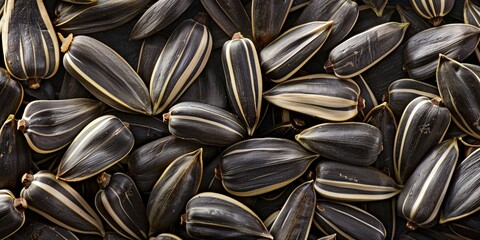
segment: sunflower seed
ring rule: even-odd
[[[406,183],[404,188],[399,196],[397,204],[397,213],[408,220],[407,227],[412,230],[419,226],[424,227],[428,227],[436,223],[436,219],[448,187],[458,158],[459,152],[457,140],[454,138],[445,141],[434,147],[426,156],[412,174]]]
[[[243,125],[237,116],[217,107],[206,104],[193,102],[183,102],[173,106],[168,113],[164,114],[164,119],[168,121],[170,132],[177,137],[188,140],[192,140],[206,145],[219,146],[228,146],[241,140],[246,137],[247,133]]]
[[[96,179],[102,189],[95,195],[95,206],[98,212],[113,230],[123,237],[131,239],[146,239],[147,237],[148,223],[146,217],[145,208],[141,197],[132,179],[123,173],[118,172],[112,175],[105,173],[103,173]]]
[[[388,88],[388,95],[387,100],[389,106],[397,118],[400,119],[407,105],[413,100],[418,97],[423,96],[427,97],[431,99],[440,98],[440,95],[437,87],[423,82],[412,79],[400,79],[393,82]]]
[[[416,10],[417,14],[424,18],[429,20],[436,26],[441,25],[442,17],[448,14],[452,10],[455,0],[437,0],[433,1],[427,0],[410,0],[412,7]]]
[[[325,65],[325,69],[333,71],[338,78],[350,78],[360,74],[368,69],[384,58],[398,47],[402,41],[409,24],[407,23],[403,23],[389,22],[372,28],[366,31],[356,35],[346,40],[337,46],[330,52],[328,60]]]
[[[22,198],[16,198],[12,192],[8,190],[2,189],[0,192],[0,223],[2,227],[0,230],[0,239],[5,239],[19,230],[23,225],[25,221],[25,216],[24,211],[27,207],[27,201]]]
[[[29,81],[29,87],[35,89],[39,87],[41,79],[48,79],[55,75],[58,69],[60,61],[60,53],[57,38],[43,1],[14,0],[5,2],[2,29],[2,42],[5,64],[8,71],[15,78]]]
[[[317,164],[316,173],[315,188],[318,193],[325,197],[345,201],[374,201],[388,199],[398,194],[401,190],[401,186],[397,185],[393,179],[378,169],[368,166],[357,166],[331,161],[324,161]]]
[[[404,50],[404,57],[405,63],[404,68],[408,73],[411,78],[418,80],[424,80],[435,75],[436,66],[438,62],[439,54],[444,54],[448,57],[461,61],[470,55],[474,50],[480,40],[480,29],[471,25],[463,24],[448,24],[422,31],[407,40]]]
[[[258,45],[259,45],[260,49],[266,46],[278,36],[283,26],[292,5],[293,0],[253,0],[252,3],[251,13],[252,19],[252,32],[253,38]]]
[[[315,212],[316,198],[313,181],[311,180],[304,183],[299,186],[292,192],[270,228],[270,232],[275,239],[301,239],[306,240],[312,224],[314,212]]]
[[[386,200],[366,202],[366,210],[380,221],[384,226],[386,230],[387,235],[386,235],[385,239],[394,240],[397,235],[397,225],[396,204],[396,198],[391,198]]]
[[[18,129],[22,131],[31,149],[39,153],[44,154],[57,151],[68,145],[77,135],[82,129],[94,119],[100,116],[106,105],[98,101],[84,98],[75,98],[77,99],[55,100],[39,100],[31,102],[27,105],[22,116],[22,119],[18,121]]]
[[[208,13],[222,30],[231,38],[235,33],[240,32],[249,39],[253,39],[252,34],[252,27],[250,19],[247,13],[240,0],[200,0],[201,3]]]
[[[32,157],[29,149],[27,143],[21,133],[17,131],[17,123],[14,118],[14,115],[10,115],[0,128],[0,177],[0,189],[8,189],[14,192],[22,175],[30,170],[31,161]]]
[[[45,171],[40,171],[34,175],[26,174],[21,178],[24,185],[20,195],[28,201],[28,209],[29,209],[41,215],[56,224],[71,231],[83,234],[94,234],[104,236],[105,232],[101,220],[95,212],[87,203],[80,194],[64,182],[57,180],[54,175]]]
[[[378,154],[383,150],[382,141],[382,134],[379,129],[371,125],[365,123],[351,122],[345,122],[343,123],[325,123],[314,126],[303,131],[296,136],[296,140],[307,149],[317,153],[324,157],[337,161],[351,164],[368,166],[377,160]]]
[[[273,240],[273,236],[269,232],[259,218],[253,211],[243,204],[227,196],[216,193],[208,192],[201,193],[192,198],[187,204],[186,209],[186,227],[188,235],[194,238],[207,239],[242,239],[246,240],[253,239]]]
[[[178,100],[178,99],[201,73],[205,66],[212,50],[212,37],[207,27],[203,24],[191,19],[182,22],[171,35],[156,62],[150,82],[150,95],[153,105],[153,112],[155,115],[163,112]],[[197,18],[202,22],[206,16],[200,14]]]
[[[8,238],[14,240],[37,239],[60,240],[80,240],[77,236],[70,231],[57,225],[51,225],[41,221],[35,220],[29,217],[27,217],[25,222],[21,229],[13,235]]]
[[[359,86],[352,79],[339,79],[333,75],[325,74],[315,74],[289,80],[274,87],[263,94],[264,98],[271,103],[279,107],[332,121],[344,121],[353,118],[358,112],[358,104],[360,92]]]
[[[315,21],[299,25],[288,30],[278,37],[272,42],[260,51],[259,55],[261,65],[270,80],[277,83],[285,81],[301,68],[322,46],[330,34],[333,25],[333,21],[324,22],[322,21]]]
[[[262,94],[263,90],[262,75],[258,58],[255,47],[252,41],[243,37],[240,33],[236,33],[231,40],[225,43],[222,50],[222,59],[227,85],[226,85],[230,102],[234,112],[241,120],[247,128],[248,135],[252,136],[258,125],[260,117],[262,102]]]
[[[126,61],[112,49],[103,43],[91,37],[85,36],[77,36],[73,38],[70,34],[68,38],[62,39],[62,52],[66,52],[63,58],[63,64],[66,70],[87,89],[90,93],[103,102],[112,107],[120,111],[131,113],[139,113],[148,115],[152,114],[151,104],[147,88],[140,77]],[[109,82],[104,80],[109,78]]]
[[[432,147],[441,142],[450,124],[451,116],[447,108],[438,106],[442,100],[437,98],[431,100],[426,97],[418,97],[408,104],[400,120],[397,132],[395,137],[394,152],[394,159],[395,175],[397,180],[400,184],[404,184],[412,173]]]
[[[311,163],[318,157],[318,154],[311,153],[302,148],[300,144],[290,140],[275,138],[255,138],[240,142],[229,147],[222,154],[222,159],[220,163],[221,178],[224,188],[230,193],[237,196],[253,196],[272,191],[280,188],[292,182],[303,174]]]
[[[89,4],[74,4],[58,1],[55,11],[56,18],[53,23],[57,29],[65,33],[82,34],[99,32],[115,28],[126,23],[132,19],[145,8],[149,1],[125,0],[117,0],[113,1],[107,0],[96,0],[96,2]]]
[[[83,129],[75,138],[66,151],[58,167],[57,178],[64,181],[80,181],[91,177],[98,174],[117,163],[129,153],[132,148],[134,143],[134,139],[132,134],[121,120],[114,116],[110,115],[104,115],[94,120],[87,125]]]
[[[153,70],[155,66],[156,61],[160,55],[168,39],[168,37],[161,33],[157,33],[157,34],[147,37],[143,40],[140,49],[136,71],[141,78],[144,82],[146,86],[149,86],[152,75]]]
[[[0,102],[2,103],[2,107],[0,110],[0,122],[3,123],[7,119],[10,114],[16,114],[22,103],[24,94],[23,88],[21,84],[11,78],[5,69],[0,68]]]
[[[480,210],[480,183],[478,180],[480,177],[480,149],[477,149],[458,165],[455,170],[444,201],[440,222],[441,224],[468,216]]]
[[[166,232],[175,222],[179,220],[182,212],[185,205],[197,192],[201,182],[203,171],[202,148],[181,156],[176,159],[168,166],[155,184],[150,195],[146,209],[147,215],[150,225],[150,235],[157,233]]]
[[[476,89],[479,89],[480,85],[480,76],[469,68],[462,64],[444,55],[441,55],[438,61],[437,74],[437,85],[444,104],[450,111],[452,115],[452,119],[461,130],[476,138],[480,138],[480,99]]]
[[[430,23],[426,20],[417,14],[415,10],[413,8],[399,4],[395,5],[397,11],[400,16],[402,22],[406,23],[407,22],[411,24],[407,30],[406,35],[407,39],[422,31],[432,27],[431,23]]]
[[[129,39],[136,40],[141,39],[152,35],[161,30],[177,19],[194,1],[192,0],[175,0],[173,1],[158,1],[148,8],[144,14],[142,15],[133,28]]]
[[[357,207],[348,204],[331,202],[323,200],[317,201],[314,218],[314,225],[325,234],[332,234],[337,233],[336,237],[339,239],[359,239],[382,240],[386,238],[386,231],[382,223],[376,218],[367,212]]]

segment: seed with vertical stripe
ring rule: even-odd
[[[62,52],[66,52],[63,58],[63,64],[66,70],[88,90],[94,96],[111,107],[124,112],[152,115],[151,104],[147,88],[142,80],[130,65],[117,53],[112,49],[103,43],[91,37],[85,36],[78,36],[74,37],[70,36],[62,40]]]
[[[325,234],[337,234],[337,239],[359,239],[382,240],[386,238],[386,231],[383,225],[379,220],[369,213],[355,206],[343,203],[326,201],[327,200],[321,200],[317,202],[314,218],[314,225]]]
[[[29,209],[41,215],[56,224],[71,231],[83,234],[94,234],[103,236],[105,233],[101,220],[95,212],[83,198],[83,197],[67,184],[56,179],[54,175],[45,171],[40,171],[34,175],[26,174],[21,178],[24,185],[20,195],[28,201]]]
[[[127,155],[133,147],[134,141],[133,136],[124,123],[116,117],[111,115],[104,115],[90,122],[75,138],[65,153],[58,167],[57,178],[66,181],[80,181],[88,178],[100,173],[105,170],[114,165]]]
[[[404,184],[415,169],[432,147],[441,142],[450,124],[451,116],[447,108],[440,106],[440,99],[436,98],[431,100],[426,97],[418,97],[407,106],[400,120],[398,129],[395,137],[394,152],[394,163],[396,179],[400,184]]]
[[[193,82],[203,70],[211,53],[212,47],[212,37],[207,27],[199,22],[204,22],[207,16],[200,14],[197,21],[189,18],[178,25],[168,40],[160,55],[156,61],[150,82],[150,97],[152,101],[154,115],[162,113],[169,107],[176,102],[179,98]]]
[[[268,239],[273,240],[273,237],[266,228],[261,220],[253,211],[243,204],[227,196],[221,194],[210,192],[205,192],[195,196],[187,203],[186,210],[186,229],[189,236],[194,238],[205,239],[240,239],[249,240],[257,239],[266,240]]]
[[[461,130],[476,138],[480,138],[480,96],[478,93],[478,89],[480,89],[480,75],[468,67],[444,55],[441,55],[438,61],[437,74],[437,85],[444,104],[450,111],[452,115],[452,119]]]
[[[17,81],[13,80],[9,75],[5,69],[0,68],[0,101],[2,104],[2,108],[0,108],[0,123],[3,123],[7,119],[10,114],[16,114],[21,105],[22,101],[23,101],[24,93],[22,85]]]
[[[431,99],[438,98],[440,97],[437,87],[433,85],[412,79],[399,79],[390,84],[388,88],[388,95],[387,100],[389,106],[398,119],[401,117],[407,105],[413,100],[418,97],[423,96],[427,97]]]
[[[384,58],[397,48],[402,41],[409,24],[407,23],[388,22],[369,29],[346,40],[337,46],[330,52],[327,63],[325,65],[325,69],[333,71],[338,78],[350,78],[360,74],[368,69]]]
[[[202,148],[196,150],[181,156],[176,159],[168,166],[155,184],[150,194],[146,209],[147,215],[150,225],[149,235],[165,232],[181,219],[180,217],[186,204],[197,192],[201,182],[203,171]]]
[[[438,214],[455,168],[459,153],[458,145],[456,139],[449,139],[435,146],[426,156],[412,174],[406,183],[404,188],[399,196],[397,204],[397,213],[408,220],[407,227],[413,230],[419,226],[424,227],[429,227],[436,223]]]
[[[411,78],[418,80],[423,80],[435,75],[436,66],[438,62],[439,54],[443,54],[458,61],[461,61],[470,55],[474,51],[480,40],[480,28],[466,24],[447,24],[438,27],[430,28],[420,32],[408,39],[403,51],[404,63],[404,68],[408,73]]]
[[[418,14],[424,18],[429,20],[436,26],[440,25],[442,21],[442,17],[448,14],[452,9],[455,3],[455,0],[410,0],[411,5],[415,9]]]
[[[25,199],[21,198],[15,198],[14,194],[8,190],[2,189],[0,192],[0,223],[2,227],[0,229],[0,239],[5,239],[19,230],[23,225],[25,221],[25,216],[24,212],[27,207],[27,203]]]
[[[223,67],[227,84],[227,89],[230,102],[234,112],[242,121],[246,127],[248,133],[251,137],[259,124],[262,102],[262,94],[263,90],[262,75],[258,58],[255,47],[252,41],[243,37],[240,33],[236,33],[231,40],[225,43],[222,50],[222,57]]]
[[[98,212],[113,230],[123,237],[128,238],[141,240],[147,238],[148,223],[146,217],[143,201],[132,179],[123,173],[118,172],[112,175],[105,173],[103,173],[96,179],[102,189],[95,195],[95,206]]]
[[[97,0],[93,3],[89,4],[75,4],[58,1],[55,11],[56,19],[53,21],[56,28],[65,33],[82,34],[99,32],[115,28],[124,24],[131,20],[147,6],[148,1],[127,0],[117,0],[113,1],[109,0]]]
[[[316,200],[316,196],[312,180],[304,183],[299,186],[292,192],[277,216],[270,229],[272,236],[276,239],[307,239],[312,223],[315,210]]]
[[[470,24],[474,26],[480,27],[480,6],[475,3],[475,1],[469,0],[465,0],[463,15],[464,21],[465,23]]]
[[[317,125],[303,131],[296,136],[296,140],[307,149],[317,153],[324,157],[337,161],[357,165],[362,165],[366,166],[371,164],[377,159],[378,155],[382,150],[382,134],[379,129],[371,125],[364,123],[348,122],[342,123],[326,123]]]
[[[155,66],[156,61],[161,53],[169,37],[161,33],[157,33],[157,34],[144,38],[141,45],[138,60],[136,71],[141,78],[144,82],[146,86],[149,86],[153,70]]]
[[[14,115],[10,115],[6,121],[2,125],[0,129],[0,189],[8,189],[14,192],[20,182],[20,179],[22,175],[30,170],[31,162],[31,154],[27,143],[21,133],[22,132],[17,131],[17,123],[14,118]]]
[[[43,1],[39,0],[34,1],[28,0],[14,0],[5,2],[4,13],[2,19],[2,42],[5,65],[9,73],[16,78],[29,81],[29,87],[34,89],[40,87],[40,79],[48,79],[55,75],[58,69],[60,61],[60,53],[57,38]]]
[[[252,34],[255,41],[261,48],[265,47],[267,45],[278,36],[283,26],[292,5],[293,0],[253,0],[252,3],[251,13],[252,23]]]
[[[326,161],[318,163],[316,170],[315,190],[325,197],[345,201],[372,201],[388,199],[401,192],[401,186],[397,185],[393,179],[378,169],[368,166],[358,166],[331,161]]]
[[[168,120],[170,132],[177,137],[188,140],[196,141],[206,145],[219,146],[228,146],[241,140],[246,137],[247,133],[243,125],[240,120],[236,115],[232,114],[225,110],[211,105],[193,102],[183,102],[173,106],[168,113],[164,114],[164,119]]]
[[[287,185],[299,177],[306,171],[308,167],[319,155],[305,150],[301,145],[291,140],[276,138],[255,138],[240,142],[229,147],[222,154],[222,159],[220,163],[221,178],[224,188],[230,193],[237,196],[253,196],[272,191]]]
[[[282,108],[321,118],[332,121],[344,121],[353,118],[358,112],[358,106],[360,91],[359,87],[352,79],[339,79],[333,75],[325,74],[315,74],[289,80],[274,87],[267,91],[263,94],[264,98],[269,102]]]
[[[98,101],[84,98],[76,98],[78,99],[54,100],[38,100],[29,103],[25,109],[22,118],[18,123],[18,129],[23,132],[31,148],[36,152],[44,154],[53,152],[63,148],[69,144],[77,135],[82,129],[94,119],[100,116],[106,105]]]
[[[477,180],[480,179],[480,149],[477,149],[458,165],[456,168],[453,176],[443,205],[440,223],[443,223],[456,220],[470,215],[480,210],[480,181]]]
[[[333,21],[324,22],[322,21],[315,21],[299,25],[288,30],[278,37],[272,42],[260,51],[259,55],[261,65],[264,70],[266,75],[274,82],[282,82],[288,79],[296,72],[317,52],[318,52],[329,36],[333,25]]]

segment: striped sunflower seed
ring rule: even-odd
[[[332,161],[325,161],[319,163],[316,168],[315,190],[321,195],[328,198],[345,201],[374,201],[388,199],[400,193],[402,187],[397,184],[393,179],[378,169],[368,166],[358,166]]]
[[[14,118],[14,115],[10,115],[6,121],[2,125],[0,129],[0,177],[0,189],[8,189],[14,192],[20,182],[19,181],[22,175],[30,170],[31,161],[32,157],[27,143],[21,133],[22,132],[17,131],[17,123]]]
[[[464,22],[467,24],[470,24],[477,27],[480,27],[480,6],[475,3],[474,1],[470,0],[465,0],[463,15]]]
[[[185,220],[187,233],[190,237],[204,239],[217,239],[248,240],[259,239],[266,240],[268,239],[273,240],[273,237],[266,228],[261,220],[253,211],[243,204],[227,196],[221,194],[210,192],[205,192],[195,196],[187,203]]]
[[[225,71],[226,84],[229,100],[234,112],[241,120],[247,128],[248,135],[252,136],[259,123],[262,106],[262,94],[263,90],[262,75],[260,65],[254,44],[251,40],[244,38],[240,33],[236,33],[230,41],[225,42],[222,51],[222,58],[224,73]]]
[[[223,109],[211,105],[194,102],[183,102],[173,106],[168,113],[164,114],[164,119],[169,123],[169,131],[175,136],[183,139],[196,141],[205,145],[220,146],[228,146],[241,140],[247,136],[247,131],[237,116]]]
[[[346,122],[342,123],[325,123],[314,126],[303,131],[296,136],[296,140],[305,148],[322,156],[333,160],[350,164],[367,166],[373,163],[377,159],[378,155],[383,149],[382,142],[382,134],[379,129],[369,124],[354,122]]]
[[[399,79],[390,84],[388,88],[388,94],[387,98],[388,104],[391,109],[397,118],[400,119],[405,109],[409,103],[413,100],[418,97],[423,96],[427,97],[431,99],[440,98],[440,95],[436,86],[426,83],[412,79]]]
[[[454,138],[445,141],[434,147],[426,156],[408,179],[402,191],[399,196],[397,204],[397,213],[401,216],[408,220],[407,224],[407,228],[413,230],[419,226],[424,227],[429,227],[436,223],[438,214],[455,168],[459,153],[457,140]]]
[[[226,149],[222,154],[222,159],[220,163],[221,180],[224,187],[230,194],[241,197],[258,195],[278,189],[289,184],[299,177],[306,171],[308,167],[319,155],[305,150],[301,145],[291,140],[276,138],[254,138],[237,143]]]
[[[31,102],[27,105],[22,116],[22,119],[18,121],[18,128],[24,135],[31,149],[42,154],[51,153],[59,150],[67,146],[77,135],[82,129],[94,119],[100,116],[105,107],[103,103],[95,100],[83,98],[75,98],[77,99],[55,100],[39,100]]]
[[[277,83],[285,81],[300,69],[317,52],[318,52],[329,36],[333,25],[333,21],[323,22],[325,21],[315,21],[299,25],[288,30],[281,35],[260,51],[259,55],[261,65],[270,80]]]
[[[75,138],[66,151],[58,167],[57,178],[63,181],[80,181],[91,177],[100,173],[114,165],[125,157],[133,147],[134,139],[132,134],[121,120],[114,116],[110,115],[104,115],[94,120],[84,127],[80,133]]]
[[[16,114],[22,103],[24,95],[24,91],[22,86],[19,82],[12,79],[4,68],[0,68],[0,102],[2,103],[2,107],[0,110],[0,122],[3,123],[7,119],[10,114]]]
[[[34,1],[24,0],[10,0],[5,2],[4,11],[2,18],[2,41],[4,60],[7,70],[13,77],[23,80],[28,80],[30,88],[34,89],[39,88],[41,79],[48,79],[55,75],[59,67],[60,59],[60,52],[56,34],[44,4],[41,0]]]
[[[420,16],[431,21],[435,27],[436,26],[440,25],[442,21],[442,17],[446,15],[452,10],[455,0],[409,0],[412,6]]]
[[[123,173],[118,172],[112,175],[105,173],[103,173],[96,179],[102,189],[95,195],[95,207],[100,215],[114,231],[125,238],[142,240],[147,238],[148,224],[146,216],[145,209],[142,198],[133,181],[129,176]]]
[[[103,43],[91,37],[85,36],[75,36],[70,35],[66,38],[61,37],[62,41],[62,52],[66,52],[63,58],[63,64],[68,73],[72,75],[77,80],[94,96],[111,107],[120,111],[131,113],[137,113],[151,115],[152,113],[151,104],[147,88],[142,80],[130,65],[117,53],[112,49]]]
[[[252,0],[252,6],[251,10],[252,32],[253,38],[258,45],[260,49],[266,46],[278,36],[284,24],[288,14],[294,1],[292,0]]]
[[[325,234],[336,234],[337,239],[359,239],[382,240],[386,238],[386,231],[384,226],[379,220],[369,213],[359,208],[349,204],[332,202],[324,200],[317,201],[314,218],[314,225]]]
[[[27,201],[22,198],[15,198],[14,194],[10,191],[3,188],[0,192],[0,222],[1,226],[0,233],[0,239],[7,239],[8,237],[16,232],[23,226],[26,219],[24,212],[27,207]]]
[[[197,192],[201,182],[203,171],[202,149],[201,148],[181,156],[176,159],[168,166],[155,184],[150,194],[146,209],[147,215],[150,225],[149,235],[165,232],[174,224],[179,220],[185,205]]]
[[[158,1],[148,8],[144,14],[142,15],[133,28],[131,32],[130,39],[135,40],[141,39],[152,35],[161,30],[177,19],[195,0],[174,0],[172,1]]]
[[[84,34],[104,31],[115,28],[126,23],[132,19],[146,7],[149,1],[123,0],[117,0],[113,1],[107,0],[97,0],[93,3],[89,4],[75,4],[58,1],[55,11],[56,18],[53,23],[57,29],[65,33]]]
[[[282,108],[321,118],[332,121],[344,121],[352,118],[358,113],[358,109],[360,90],[359,86],[351,79],[340,79],[333,75],[325,74],[315,74],[289,80],[278,85],[263,93],[263,96],[267,101]]]
[[[459,219],[471,215],[480,210],[480,182],[477,180],[480,179],[480,149],[477,149],[458,165],[455,170],[444,201],[440,222],[441,224]]]
[[[45,171],[40,171],[33,175],[29,174],[25,174],[22,178],[24,187],[19,195],[28,201],[28,209],[29,209],[41,215],[52,222],[62,227],[71,231],[83,234],[92,234],[104,236],[105,232],[101,220],[92,208],[88,204],[79,193],[64,182],[57,180],[54,175]]]
[[[409,39],[407,41],[404,50],[404,68],[408,73],[411,78],[418,80],[424,80],[435,75],[436,66],[438,62],[439,54],[443,54],[456,60],[461,61],[470,55],[474,51],[480,40],[480,28],[466,24],[447,24],[441,26],[427,29],[418,33]]]
[[[274,239],[292,239],[307,240],[312,223],[315,210],[316,198],[313,181],[311,180],[304,183],[299,186],[292,192],[273,223],[270,231]]]
[[[206,16],[201,14],[197,18],[198,20],[187,19],[177,26],[173,33],[169,38],[155,64],[150,82],[150,97],[152,101],[154,115],[162,113],[169,107],[176,102],[179,98],[193,82],[203,70],[211,53],[212,47],[212,37],[207,27],[203,24],[206,20]]]
[[[330,52],[327,63],[324,65],[325,69],[333,71],[338,78],[350,78],[360,74],[368,69],[387,56],[399,46],[403,39],[409,23],[403,23],[389,22],[369,29],[346,40],[337,46]]]
[[[418,97],[408,104],[400,120],[397,132],[395,136],[394,153],[394,159],[395,175],[398,183],[404,184],[432,147],[441,142],[451,122],[451,115],[447,108],[440,106],[441,99],[437,98],[431,100],[426,97]]]
[[[208,13],[213,19],[216,23],[229,37],[233,37],[234,33],[240,32],[249,39],[253,39],[252,34],[252,27],[250,19],[243,5],[241,0],[200,0],[203,6]]]
[[[478,139],[480,138],[480,97],[477,92],[480,87],[480,75],[468,67],[444,55],[441,55],[438,61],[437,74],[437,85],[444,104],[450,111],[452,115],[452,119],[461,130]]]

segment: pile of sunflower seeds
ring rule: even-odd
[[[421,0],[399,1],[375,0],[129,0],[6,0],[3,5],[1,31],[4,60],[0,75],[0,239],[171,239],[300,239],[304,240],[331,239],[480,239],[480,49],[480,0]]]

